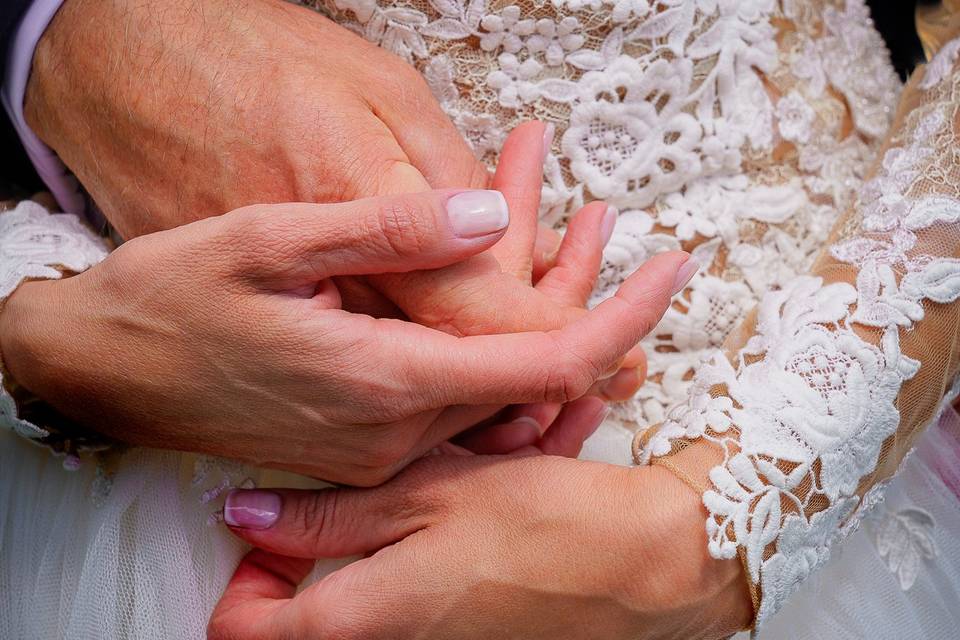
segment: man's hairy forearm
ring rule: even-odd
[[[262,64],[269,65],[269,49],[261,31],[248,28],[262,3],[180,0],[161,3],[127,2],[121,0],[67,0],[38,45],[25,101],[25,114],[28,124],[61,158],[107,212],[131,208],[141,209],[117,224],[124,235],[135,235],[150,224],[147,219],[161,206],[169,212],[180,204],[195,209],[204,203],[179,203],[176,198],[177,180],[189,165],[203,164],[215,171],[216,158],[203,156],[214,151],[204,145],[208,139],[222,140],[230,135],[227,124],[237,127],[247,101],[263,98],[249,89],[258,85],[252,68],[232,64],[231,55],[238,45],[260,48]],[[219,203],[211,202],[207,215],[223,212]],[[165,172],[153,171],[158,164],[169,168]]]

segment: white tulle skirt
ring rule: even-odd
[[[253,473],[239,466],[185,454],[140,450],[127,451],[103,472],[89,465],[77,471],[65,471],[59,459],[5,431],[0,434],[0,637],[5,639],[202,639],[207,618],[245,549],[218,523],[219,496],[226,487],[253,483],[276,486],[309,486],[311,481],[276,473]],[[960,627],[960,503],[949,485],[952,473],[960,479],[959,438],[933,426],[890,489],[886,504],[837,551],[831,563],[805,585],[789,606],[761,631],[761,639],[837,638],[956,638]],[[587,443],[585,457],[627,464],[630,436],[617,426],[606,425]]]

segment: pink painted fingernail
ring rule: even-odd
[[[609,204],[601,222],[601,239],[604,247],[606,246],[612,236],[619,213],[617,207]]]
[[[452,229],[457,236],[463,238],[473,238],[488,235],[502,230],[509,225],[509,215],[508,206],[503,194],[495,190],[473,190],[459,193],[449,198],[446,204],[446,208]]]
[[[280,495],[271,491],[234,489],[227,496],[224,508],[224,519],[228,525],[245,529],[260,530],[268,529],[276,522],[279,517],[282,505],[282,500]]]
[[[682,291],[698,271],[700,266],[696,259],[690,257],[680,268],[676,274],[672,292],[674,295]]]
[[[543,161],[545,162],[551,150],[553,139],[555,135],[555,127],[554,123],[546,123],[543,134]]]

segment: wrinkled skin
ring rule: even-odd
[[[338,202],[367,196],[426,191],[431,188],[487,187],[491,179],[437,103],[420,74],[403,61],[314,12],[279,1],[181,0],[131,5],[120,0],[68,0],[39,44],[25,103],[27,122],[74,172],[124,239],[261,202]],[[560,238],[550,230],[539,230],[534,214],[539,202],[538,153],[512,176],[502,176],[495,189],[513,181],[515,223],[505,239],[488,253],[436,273],[342,279],[338,283],[345,308],[381,317],[402,317],[458,335],[557,329],[581,316],[583,294],[567,300],[533,290],[532,278],[550,267]],[[597,391],[616,401],[632,396],[646,372],[643,352],[636,348],[622,364],[627,372]],[[533,122],[526,134],[541,148],[543,125]]]

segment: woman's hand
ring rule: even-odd
[[[66,280],[25,283],[10,297],[0,317],[0,347],[14,379],[71,417],[108,435],[137,444],[219,454],[353,484],[373,484],[507,404],[550,401],[565,402],[579,397],[656,323],[685,276],[686,253],[667,253],[653,260],[626,282],[618,295],[560,331],[459,338],[404,321],[379,319],[343,311],[331,277],[440,268],[485,250],[502,236],[509,216],[501,193],[490,191],[443,191],[326,205],[294,204],[251,207],[130,241],[93,269]]]
[[[423,638],[556,640],[560,639],[721,638],[743,628],[750,620],[750,602],[738,561],[716,561],[708,556],[703,511],[699,496],[661,467],[634,469],[547,456],[529,457],[431,456],[415,463],[390,483],[372,490],[338,489],[319,491],[265,490],[231,492],[224,512],[235,534],[258,547],[242,561],[214,613],[207,632],[212,640],[340,638],[349,639]],[[316,558],[331,558],[362,554],[362,558],[296,593]]]

